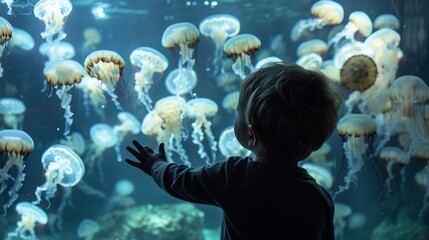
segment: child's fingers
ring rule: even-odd
[[[147,158],[148,156],[148,155],[145,150],[142,149],[140,152],[140,150],[138,151],[134,149],[131,147],[127,146],[126,148],[128,152],[129,151],[134,157],[136,157],[139,161],[144,160],[140,158]]]
[[[135,168],[140,168],[140,165],[141,163],[133,161],[129,159],[125,159],[125,162],[132,166],[137,167]]]

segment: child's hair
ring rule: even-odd
[[[259,133],[269,153],[288,153],[287,157],[297,161],[303,160],[313,151],[319,148],[330,137],[336,126],[338,118],[338,113],[342,100],[340,96],[331,86],[326,76],[320,72],[306,69],[294,63],[269,63],[251,74],[243,81],[240,92],[240,102],[246,109],[245,115],[246,119]]]

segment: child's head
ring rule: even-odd
[[[255,134],[257,141],[262,142],[263,148],[262,155],[268,156],[282,154],[287,154],[286,158],[298,161],[304,159],[313,151],[317,149],[329,138],[336,126],[338,118],[338,110],[341,103],[341,98],[330,85],[328,80],[322,73],[304,68],[294,63],[271,63],[252,73],[244,80],[240,90],[237,122],[242,122],[242,130],[236,131],[237,137],[243,146],[252,150],[243,138],[243,134],[252,138]]]

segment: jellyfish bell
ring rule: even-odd
[[[387,177],[385,181],[385,195],[389,196],[391,191],[391,182],[394,178],[394,167],[397,166],[402,167],[409,163],[410,158],[408,154],[400,148],[396,147],[383,147],[379,155],[380,159],[386,162],[386,168],[388,176]],[[404,180],[405,176],[404,168],[401,168],[401,172],[402,180]]]
[[[301,43],[298,47],[296,51],[296,55],[299,57],[309,53],[315,53],[320,55],[323,56],[325,55],[328,49],[328,46],[326,42],[320,39],[311,39]]]
[[[399,18],[392,14],[381,14],[374,19],[373,24],[375,30],[377,30],[383,28],[390,28],[394,30],[398,31],[400,27],[400,23]]]
[[[356,91],[363,91],[369,88],[375,83],[378,73],[376,64],[373,59],[366,55],[361,54],[355,55],[349,58],[343,65],[340,72],[341,82],[344,86],[351,90]]]
[[[5,43],[6,43],[11,40],[13,32],[13,28],[12,26],[5,18],[1,17],[0,18],[0,42],[1,48],[0,50],[3,51]]]
[[[306,169],[310,176],[311,176],[315,179],[317,183],[324,187],[324,188],[329,189],[332,187],[333,181],[333,176],[329,169],[323,166],[316,163],[309,162],[305,162],[301,164],[300,163],[300,167]]]
[[[238,105],[239,97],[239,90],[228,93],[223,99],[222,102],[222,107],[227,110],[227,111],[232,112],[236,111]]]
[[[322,57],[318,54],[314,53],[308,53],[304,55],[303,55],[296,60],[296,64],[297,64],[301,66],[306,69],[313,70],[319,70],[322,66],[323,61]]]
[[[169,93],[174,94],[172,95],[182,96],[186,94],[188,94],[193,95],[192,91],[196,86],[198,79],[195,71],[191,69],[192,70],[188,70],[185,68],[179,68],[172,70],[167,76],[165,82],[166,87]]]
[[[91,219],[83,219],[80,223],[77,230],[77,234],[79,238],[84,238],[88,240],[89,240],[93,239],[93,235],[100,231],[101,229],[99,224],[95,221]]]
[[[263,67],[264,67],[265,64],[272,63],[280,63],[284,61],[278,57],[274,56],[270,56],[265,58],[264,58],[258,61],[255,66],[255,70],[257,70]]]
[[[234,126],[229,126],[222,131],[219,138],[219,150],[224,157],[228,158],[232,156],[241,156],[243,157],[248,156],[252,153],[251,152],[243,147],[238,141],[235,135],[234,130]]]
[[[227,57],[236,60],[232,66],[233,71],[243,79],[247,76],[246,68],[251,72],[255,71],[251,58],[254,54],[259,49],[261,45],[261,41],[255,35],[249,34],[239,34],[227,40],[224,45],[224,51]]]
[[[128,196],[134,192],[135,188],[134,183],[127,179],[122,179],[118,181],[117,181],[115,185],[115,193],[118,195],[123,197]]]
[[[102,123],[98,123],[93,125],[90,129],[90,136],[94,144],[103,148],[108,148],[112,147],[117,143],[117,139],[116,135],[113,130],[109,125]]]
[[[102,39],[102,36],[99,30],[95,28],[91,27],[87,27],[83,32],[83,36],[85,41],[83,47],[85,49],[93,48],[94,47],[100,43],[101,43]]]
[[[59,41],[65,38],[66,34],[62,31],[67,17],[68,17],[71,12],[73,7],[71,2],[68,0],[39,0],[35,5],[33,10],[34,14],[37,18],[45,23],[45,31],[41,33],[42,38],[47,40],[47,42],[52,42],[54,36],[57,35],[57,40]]]
[[[84,154],[86,149],[86,145],[85,140],[81,133],[77,132],[73,132],[70,134],[70,138],[69,140],[61,139],[60,142],[61,145],[65,145],[69,147],[80,156]]]
[[[25,106],[24,102],[19,99],[15,98],[9,98],[5,97],[7,98],[0,98],[0,114],[3,118],[3,121],[4,125],[13,129],[22,129],[23,126],[24,114],[26,110],[26,106]]]
[[[11,239],[13,237],[19,237],[23,239],[37,239],[35,232],[36,223],[45,224],[48,222],[48,216],[44,210],[33,204],[28,202],[20,202],[16,205],[15,209],[22,218],[17,222],[17,226],[13,232],[8,233],[7,239]]]
[[[75,55],[75,49],[73,45],[69,43],[64,41],[59,41],[61,42],[56,42],[52,44],[46,42],[42,43],[39,47],[39,53],[44,56],[47,56],[49,59],[49,61],[55,62],[55,61],[72,59]]]
[[[139,133],[140,123],[134,115],[128,112],[123,111],[119,113],[118,113],[117,117],[118,119],[121,123],[113,127],[113,131],[117,136],[117,142],[115,146],[115,150],[117,154],[117,160],[118,162],[122,161],[122,157],[120,151],[120,145],[128,133],[137,134]]]
[[[13,29],[13,36],[11,39],[11,48],[16,47],[18,47],[24,50],[28,51],[33,49],[35,45],[35,42],[32,36],[26,31],[22,29],[15,27]]]

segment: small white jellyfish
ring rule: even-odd
[[[42,38],[45,39],[49,44],[53,41],[54,36],[58,36],[55,40],[57,43],[66,37],[66,33],[63,32],[63,28],[67,17],[68,17],[71,12],[73,7],[71,2],[68,0],[40,0],[35,4],[34,9],[34,15],[40,20],[44,22],[45,26],[45,31],[41,33]]]
[[[36,223],[39,223],[45,225],[48,221],[48,217],[44,210],[33,204],[28,202],[19,202],[15,208],[17,212],[21,215],[21,219],[17,222],[17,226],[13,232],[8,233],[7,240],[14,239],[15,237],[19,237],[23,239],[31,240],[35,240],[37,239],[35,231]]]
[[[239,98],[239,92],[238,90],[227,94],[223,99],[222,102],[222,107],[228,111],[229,112],[235,113],[237,109]]]
[[[115,194],[121,196],[128,196],[134,192],[135,188],[134,183],[127,179],[122,179],[118,181],[117,181],[115,185]]]
[[[211,128],[212,122],[208,119],[217,114],[218,108],[217,104],[213,100],[206,98],[195,98],[188,101],[187,104],[189,107],[188,113],[189,117],[194,119],[192,126],[193,130],[192,135],[193,143],[198,145],[199,148],[198,153],[201,158],[205,160],[206,164],[211,164],[216,161],[217,143],[214,136],[213,132]],[[205,136],[208,142],[212,155],[210,159],[208,155],[205,150],[202,142]]]
[[[345,27],[344,26],[343,30],[339,32],[329,41],[328,46],[330,46],[334,45],[334,48],[337,49],[338,44],[343,38],[347,40],[349,40],[353,42],[355,41],[355,35],[356,33],[360,33],[363,37],[367,37],[368,36],[372,33],[373,29],[372,21],[366,13],[361,11],[353,11],[349,16],[349,20]]]
[[[322,66],[323,61],[322,57],[318,54],[314,53],[310,53],[303,55],[297,59],[295,63],[301,66],[306,69],[311,70],[320,70],[320,69]]]
[[[192,96],[194,95],[193,92],[198,80],[195,72],[192,68],[189,72],[187,69],[183,68],[179,68],[172,70],[167,76],[165,82],[166,87],[169,93],[173,94],[174,95],[181,96],[186,94],[190,94]]]
[[[385,161],[386,163],[386,168],[388,176],[387,177],[385,181],[385,194],[388,198],[390,196],[391,188],[391,182],[394,178],[394,167],[397,166],[401,167],[401,175],[402,179],[400,180],[404,181],[405,175],[404,168],[402,167],[409,163],[410,158],[408,154],[401,149],[397,147],[385,147],[381,150],[380,155],[380,159]]]
[[[176,152],[180,157],[181,161],[186,165],[190,166],[191,164],[189,160],[185,150],[182,144],[182,140],[186,139],[187,137],[183,123],[184,118],[187,116],[188,112],[186,101],[185,99],[179,96],[169,96],[161,99],[156,102],[155,107],[156,114],[163,120],[163,138],[162,140],[165,144],[167,158],[171,162],[172,151]]]
[[[85,75],[80,83],[76,84],[76,88],[82,89],[83,93],[83,102],[85,109],[85,115],[89,117],[90,111],[90,107],[103,119],[105,119],[104,109],[106,102],[106,98],[103,91],[107,91],[106,85],[101,82],[97,79],[89,76],[90,75]]]
[[[374,19],[373,24],[374,29],[377,30],[383,28],[388,28],[398,31],[400,27],[400,23],[399,18],[392,14],[381,14]]]
[[[346,228],[347,224],[347,219],[352,213],[352,208],[348,205],[344,203],[336,202],[334,202],[335,210],[334,215],[334,219],[333,224],[334,222],[334,227],[335,239],[342,239],[344,235],[344,232]]]
[[[95,162],[97,162],[98,169],[100,174],[100,179],[103,179],[102,168],[102,160],[105,160],[102,156],[105,150],[109,148],[113,147],[117,144],[118,140],[113,128],[106,124],[102,123],[98,123],[93,125],[90,129],[90,136],[93,143],[90,147],[89,151],[87,152],[85,161],[88,165],[88,172],[91,173]]]
[[[69,147],[75,152],[79,155],[81,156],[85,153],[86,147],[85,139],[84,138],[81,133],[77,132],[72,132],[70,135],[70,139],[62,139],[60,140],[60,144],[65,145]]]
[[[311,8],[311,12],[313,17],[305,20],[300,20],[294,27],[291,33],[291,40],[296,41],[299,39],[303,32],[307,30],[312,31],[316,29],[320,29],[328,25],[335,25],[339,24],[343,21],[344,15],[344,10],[342,6],[338,3],[334,1],[326,0],[321,0],[314,3]]]
[[[14,129],[22,129],[23,127],[24,114],[26,110],[26,106],[25,105],[20,99],[14,98],[0,98],[0,114],[3,118],[3,122],[6,126],[11,128]]]
[[[214,14],[216,15],[211,15],[203,19],[200,24],[199,27],[201,34],[212,39],[215,44],[216,49],[213,60],[214,70],[215,75],[218,73],[222,65],[221,58],[222,60],[223,47],[227,38],[233,37],[239,33],[240,29],[240,21],[235,17],[231,15],[227,14]]]
[[[243,79],[249,74],[245,72],[247,68],[251,74],[255,69],[252,63],[252,59],[251,58],[254,54],[259,49],[261,45],[261,41],[255,35],[249,34],[239,34],[227,40],[224,45],[224,51],[227,57],[233,59],[234,63],[232,66],[233,71]]]
[[[324,188],[329,189],[332,187],[334,177],[333,176],[329,169],[323,166],[316,163],[309,162],[305,162],[299,165],[301,167],[307,170],[308,174],[311,176],[315,179],[317,183],[324,187]]]
[[[77,230],[77,234],[79,238],[83,238],[86,240],[91,240],[93,239],[95,234],[100,231],[100,227],[98,223],[95,221],[91,219],[83,219],[80,223]]]
[[[182,68],[186,63],[186,69],[190,71],[194,67],[195,61],[193,55],[198,43],[199,39],[199,31],[197,27],[193,24],[188,22],[182,22],[173,24],[166,28],[163,34],[162,39],[162,45],[166,48],[171,49],[178,48],[180,57],[178,64],[178,68]]]
[[[326,42],[320,39],[311,39],[301,43],[298,47],[296,51],[296,55],[299,57],[309,53],[315,53],[321,56],[325,56],[326,53],[328,49],[328,46]]]
[[[60,60],[62,61],[51,62],[47,62],[43,71],[46,83],[56,89],[56,94],[61,101],[61,106],[65,111],[64,115],[65,121],[64,136],[69,139],[70,130],[73,120],[73,116],[74,114],[71,110],[71,105],[72,95],[68,92],[71,90],[75,83],[79,83],[85,75],[85,72],[81,64],[75,61],[71,60]]]
[[[149,94],[149,91],[153,83],[153,77],[156,72],[161,74],[167,69],[168,65],[168,61],[166,57],[161,53],[153,48],[147,47],[140,47],[132,51],[130,56],[130,60],[132,65],[139,70],[134,74],[135,81],[134,90],[137,92],[139,100],[143,103],[148,111],[152,110],[152,100]]]
[[[338,133],[343,139],[343,146],[344,152],[347,162],[347,172],[344,178],[345,184],[338,189],[334,196],[334,198],[339,194],[349,189],[350,185],[353,184],[357,187],[357,173],[360,171],[364,164],[364,154],[366,153],[368,145],[367,143],[367,139],[375,135],[377,127],[374,119],[366,114],[357,114],[347,114],[339,120],[337,127]]]
[[[102,39],[102,36],[99,30],[90,26],[83,31],[83,35],[84,41],[82,48],[82,53],[85,55],[96,50],[97,45],[101,43]]]
[[[115,150],[117,154],[117,160],[118,162],[122,161],[122,159],[119,147],[122,142],[126,136],[130,133],[134,134],[134,135],[139,133],[140,131],[140,123],[134,115],[128,112],[122,112],[118,113],[117,117],[120,122],[120,124],[114,126],[112,131],[116,134],[117,138],[117,142],[115,146]]]
[[[35,42],[32,36],[26,31],[22,29],[15,27],[14,26],[13,30],[11,42],[11,48],[16,47],[18,47],[24,50],[28,51],[33,49],[35,45]]]
[[[63,60],[67,60],[72,59],[75,55],[75,49],[73,45],[69,43],[64,41],[59,41],[61,42],[55,42],[51,44],[50,44],[46,42],[42,43],[39,47],[39,53],[44,56],[48,57],[50,62],[53,62]]]
[[[151,110],[144,118],[141,127],[141,132],[147,136],[151,136],[155,135],[158,143],[162,142],[164,138],[164,130],[163,128],[164,124],[164,120],[159,116],[155,110]]]
[[[241,82],[241,79],[235,74],[229,72],[225,72],[220,74],[216,77],[217,86],[223,90],[225,92],[231,92],[238,89],[239,86]]]
[[[329,169],[329,168],[333,167],[334,162],[332,161],[328,161],[327,156],[331,151],[331,147],[329,143],[328,142],[324,142],[322,146],[318,149],[314,151],[309,155],[307,159],[312,161],[313,162],[318,164]]]
[[[235,135],[234,130],[234,126],[229,126],[222,131],[220,135],[218,144],[219,148],[219,150],[224,157],[228,158],[232,156],[238,156],[245,157],[250,155],[251,151],[248,150],[243,147],[238,141]]]
[[[104,91],[105,91],[110,95],[111,99],[114,103],[118,110],[122,110],[117,96],[114,92],[118,81],[122,78],[125,66],[125,62],[121,56],[117,53],[113,51],[105,50],[99,50],[93,52],[86,57],[84,65],[87,73],[92,77],[96,78],[102,82],[105,87]]]
[[[263,67],[264,67],[265,64],[272,63],[280,63],[284,61],[278,57],[273,56],[269,56],[269,57],[264,58],[258,61],[255,66],[255,70],[257,70]]]
[[[73,187],[81,180],[85,171],[84,165],[80,157],[71,149],[65,145],[55,144],[48,148],[43,154],[41,160],[43,166],[45,170],[45,176],[46,180],[45,183],[38,187],[35,192],[37,200],[33,201],[33,204],[38,204],[41,202],[41,198],[44,193],[45,200],[49,202],[48,209],[50,204],[50,199],[54,197],[57,190],[57,185],[60,185],[64,187]]]

